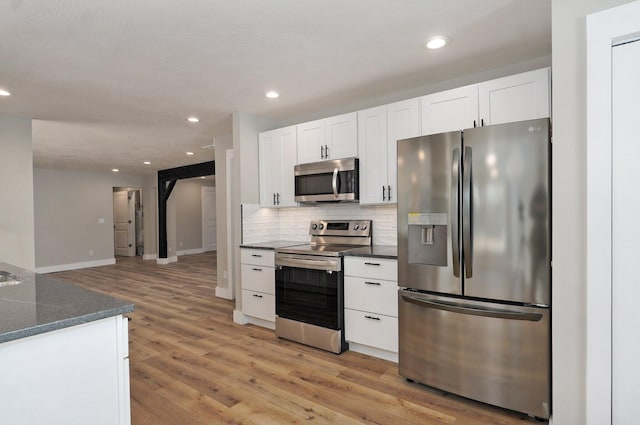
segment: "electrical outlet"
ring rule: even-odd
[[[89,256],[93,256],[94,254],[94,250],[89,250]]]
[[[179,247],[182,247],[183,246],[183,242],[181,240],[179,243]]]
[[[225,280],[228,279],[228,274],[227,270],[224,270],[223,273],[223,277]]]
[[[98,224],[103,224],[105,223],[105,219],[103,218],[98,218]]]

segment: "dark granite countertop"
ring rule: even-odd
[[[353,250],[348,251],[343,254],[346,256],[373,257],[378,258],[393,259],[397,259],[397,246],[377,245],[369,247],[364,247]]]
[[[240,248],[258,249],[269,250],[274,250],[278,248],[288,247],[291,246],[308,244],[308,242],[292,241],[268,241],[270,242],[250,243],[241,244]]]
[[[3,286],[6,282],[0,282],[0,343],[6,342],[52,331],[130,312],[135,309],[132,303],[103,294],[85,289],[75,285],[57,280],[45,275],[38,274],[4,263],[0,263],[0,270],[7,271],[16,276],[21,283]]]

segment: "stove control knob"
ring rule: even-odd
[[[312,229],[315,230],[318,228],[318,225],[315,223],[312,224]]]
[[[320,223],[318,226],[318,227],[321,231],[324,227],[324,224]]]
[[[361,228],[363,231],[367,229],[368,226],[366,224],[362,224]]]
[[[354,225],[354,230],[358,231],[357,230],[359,229],[359,225],[357,224]]]

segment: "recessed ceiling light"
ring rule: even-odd
[[[194,123],[195,123],[199,122],[199,118],[195,117],[189,117],[188,116],[187,121]]]
[[[115,168],[114,169],[113,167],[112,172],[119,172],[119,169]]]
[[[432,50],[437,49],[439,49],[445,46],[449,43],[450,39],[448,37],[444,36],[435,36],[426,40],[424,44],[424,48]]]
[[[186,155],[191,156],[195,155],[194,152],[189,152],[191,151],[187,152],[186,151]]]
[[[275,91],[271,90],[273,91],[268,91],[265,95],[267,98],[274,99],[279,97],[279,93]]]
[[[149,161],[144,161],[143,163],[146,165],[150,165],[152,163]]]
[[[0,96],[10,96],[10,92],[6,91],[7,90],[0,89]]]

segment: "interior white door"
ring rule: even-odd
[[[203,242],[203,249],[206,251],[213,251],[217,249],[216,212],[216,194],[215,187],[202,186],[201,190],[202,206],[202,220]]]
[[[640,355],[640,316],[637,309],[637,303],[640,296],[636,267],[640,229],[637,218],[640,210],[640,201],[635,184],[637,168],[637,160],[640,156],[640,142],[637,119],[640,108],[640,41],[613,47],[612,52],[612,265],[612,423],[618,425],[637,424],[637,384],[640,380],[640,370],[637,366]]]
[[[117,191],[113,193],[114,223],[114,252],[116,256],[132,256],[133,247],[130,244],[130,235],[131,229],[128,193],[125,189],[122,191]]]

